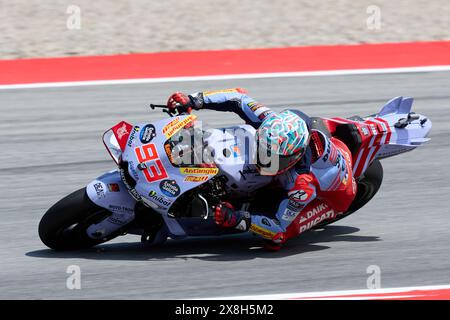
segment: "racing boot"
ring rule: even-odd
[[[216,224],[226,228],[235,228],[242,231],[248,231],[251,225],[251,217],[249,212],[245,211],[235,211],[234,207],[230,203],[226,202],[221,202],[215,209],[215,213],[214,217]],[[263,239],[263,245],[266,250],[271,251],[278,251],[282,248],[282,244],[286,242],[286,238],[285,234],[280,232],[275,235],[272,239]]]
[[[286,242],[286,238],[284,234],[280,232],[281,233],[277,233],[272,239],[263,239],[263,243],[264,247],[267,251],[279,251],[282,247],[285,242]]]

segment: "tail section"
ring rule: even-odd
[[[432,125],[431,121],[422,115],[411,112],[413,98],[396,97],[385,104],[378,113],[364,118],[354,117],[347,119],[341,118],[323,119],[329,129],[331,134],[336,137],[345,142],[352,152],[353,169],[355,178],[361,176],[375,159],[380,159],[394,156],[412,150],[428,141],[427,137],[431,129]]]
[[[391,136],[389,141],[383,145],[382,145],[375,158],[380,159],[390,157],[405,152],[410,151],[430,140],[427,136],[428,136],[432,126],[432,122],[425,116],[411,112],[413,98],[396,97],[388,102],[375,117],[388,123]]]

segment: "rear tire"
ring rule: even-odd
[[[87,228],[94,223],[98,223],[111,214],[109,211],[94,204],[87,195],[85,187],[72,193],[59,201],[50,208],[41,219],[38,230],[41,241],[50,248],[56,250],[72,250],[88,248],[109,240],[117,236],[120,232],[101,239],[93,239],[89,237],[86,232]]]
[[[314,229],[318,229],[342,219],[357,211],[370,201],[375,195],[379,189],[381,185],[383,178],[383,169],[381,164],[379,160],[374,160],[357,184],[357,194],[354,200],[347,211],[345,213],[341,214],[334,219],[324,221],[312,228]]]

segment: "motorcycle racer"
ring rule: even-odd
[[[316,198],[321,200],[338,212],[346,212],[356,195],[356,183],[351,172],[352,157],[347,145],[335,138],[328,138],[326,134],[316,129],[312,129],[312,119],[302,112],[295,110],[286,110],[280,113],[275,112],[248,96],[245,90],[238,88],[215,91],[200,92],[187,95],[178,91],[170,96],[167,105],[170,110],[175,110],[189,112],[193,109],[197,110],[204,109],[233,112],[237,114],[248,124],[257,129],[256,138],[258,149],[258,154],[276,155],[277,167],[271,168],[258,161],[256,167],[262,175],[272,176],[286,191],[286,198],[281,201],[273,219],[258,214],[240,210],[235,210],[230,203],[223,202],[215,208],[215,222],[224,227],[232,227],[245,231],[249,230],[263,237],[267,249],[274,250],[279,250],[288,239],[299,234],[300,230],[292,230],[288,227],[299,221],[311,202]]]

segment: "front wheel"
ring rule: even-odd
[[[59,250],[71,250],[88,248],[107,241],[118,235],[118,232],[101,239],[93,239],[89,237],[86,232],[87,228],[91,225],[101,221],[111,214],[109,211],[94,204],[87,195],[85,187],[72,193],[59,201],[50,208],[41,219],[38,230],[41,241],[47,246],[52,249]]]

